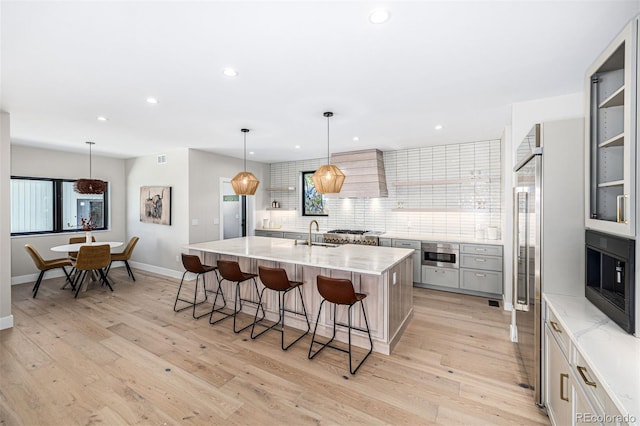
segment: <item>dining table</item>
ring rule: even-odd
[[[51,251],[58,252],[78,252],[81,246],[95,246],[104,245],[108,244],[111,249],[119,247],[123,245],[123,242],[115,241],[109,241],[105,242],[99,241],[87,243],[86,242],[78,243],[66,244],[55,246],[50,248]],[[91,274],[91,281],[96,281],[96,278],[94,274]],[[87,286],[85,285],[82,291],[86,291]],[[66,282],[62,289],[66,288],[67,284]],[[79,285],[83,285],[83,283],[79,283]]]
[[[55,246],[50,248],[51,251],[58,252],[75,252],[79,251],[79,248],[83,246],[92,246],[103,245],[107,244],[113,249],[121,246],[125,243],[121,242],[115,241],[108,242],[96,241],[97,242],[85,243],[87,242],[79,243],[66,244]]]

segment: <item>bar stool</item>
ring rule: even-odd
[[[290,281],[285,270],[281,268],[272,268],[259,265],[258,270],[260,279],[264,287],[260,293],[259,300],[251,332],[251,338],[254,339],[270,330],[274,329],[281,333],[281,349],[286,350],[305,336],[310,330],[310,325],[305,307],[301,289],[303,283],[298,281]],[[259,307],[262,307],[263,294],[268,289],[278,292],[278,306],[279,318],[277,322],[270,326],[265,325],[257,319]],[[284,330],[285,312],[289,312],[298,315],[304,315],[307,325],[307,330],[292,342],[286,346],[284,343]],[[302,305],[302,312],[291,310],[285,308],[285,298],[289,291],[295,290],[297,288]],[[255,325],[260,325],[267,328],[256,335],[254,335]],[[274,328],[280,324],[280,330]]]
[[[193,309],[192,315],[195,320],[211,313],[208,311],[200,315],[196,316],[196,306],[197,306],[207,301],[207,292],[205,278],[204,274],[212,271],[216,271],[216,278],[218,282],[218,286],[212,310],[215,310],[215,305],[219,294],[222,295],[222,299],[225,305],[221,309],[226,306],[226,302],[220,286],[220,280],[217,276],[217,267],[215,266],[203,265],[197,255],[191,255],[182,253],[182,261],[185,271],[183,274],[174,304],[174,312],[179,312],[185,309],[192,307]],[[189,272],[196,274],[196,280],[193,301],[180,298],[180,292],[184,281],[185,275]],[[202,285],[204,294],[204,300],[197,302],[198,284],[200,275],[203,275]],[[177,302],[180,301],[188,303],[187,305],[177,310]]]
[[[313,334],[308,356],[309,359],[312,359],[325,348],[329,347],[349,354],[349,370],[351,374],[355,374],[371,353],[373,347],[373,343],[364,307],[363,300],[367,295],[360,293],[355,293],[351,280],[347,279],[338,279],[317,275],[317,287],[319,292],[323,299],[320,305],[317,319]],[[324,344],[315,340],[318,325],[323,305],[326,301],[333,303],[334,307],[333,314],[333,334],[330,340]],[[370,344],[370,349],[354,370],[352,367],[352,356],[351,333],[351,329],[366,332],[369,338]],[[361,304],[363,316],[365,321],[366,329],[358,328],[351,325],[351,307],[358,302]],[[340,347],[331,345],[336,335],[336,325],[348,328],[348,351]],[[336,315],[336,305],[348,305],[348,324],[338,323]],[[312,354],[313,344],[322,344],[321,348]]]
[[[256,293],[259,293],[256,280],[257,274],[248,273],[242,272],[237,261],[219,260],[217,262],[219,272],[222,280],[226,280],[231,282],[235,282],[236,285],[234,303],[234,309],[232,313],[228,313],[212,310],[210,316],[209,323],[214,324],[233,316],[233,329],[234,333],[238,333],[252,326],[252,322],[240,329],[236,329],[236,321],[237,313],[242,310],[242,302],[253,303],[258,303],[248,299],[242,298],[240,294],[240,284],[249,280],[253,280]],[[220,312],[223,317],[213,321],[213,316],[214,312]],[[259,302],[257,308],[262,310],[262,316],[261,320],[265,318],[265,310]]]

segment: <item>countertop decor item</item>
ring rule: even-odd
[[[321,194],[330,193],[339,193],[345,180],[345,175],[337,166],[330,164],[329,141],[329,126],[330,119],[334,114],[331,112],[326,112],[322,114],[327,118],[327,164],[320,167],[316,170],[312,177],[316,191]]]
[[[249,129],[241,129],[244,135],[244,171],[237,174],[231,181],[231,183],[235,193],[238,195],[254,195],[259,185],[259,181],[251,172],[247,172],[246,161],[246,135],[249,131]]]
[[[74,184],[74,188],[75,192],[82,194],[103,194],[106,189],[106,182],[98,179],[92,179],[92,146],[96,143],[88,141],[85,143],[89,145],[89,179],[80,179],[76,180]]]

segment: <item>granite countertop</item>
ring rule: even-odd
[[[432,242],[440,242],[485,244],[502,245],[503,241],[499,240],[479,239],[472,237],[441,234],[428,234],[412,233],[390,232],[384,232],[377,236],[381,238],[402,239],[416,240]],[[308,229],[278,228],[255,228],[258,230],[288,232],[304,233],[308,234]],[[322,229],[319,231],[312,230],[313,235],[326,233],[330,229]]]
[[[628,424],[640,424],[640,375],[640,339],[627,333],[587,300],[584,296],[568,296],[544,293],[544,298],[573,342],[589,364],[593,373],[602,384],[622,415],[635,419]]]
[[[414,250],[399,248],[345,244],[335,247],[295,245],[294,240],[277,238],[252,236],[246,237],[185,245],[184,248],[192,250],[274,261],[362,273],[381,275],[386,271],[406,258],[413,255]]]

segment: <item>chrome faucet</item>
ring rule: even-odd
[[[309,237],[307,243],[311,248],[312,242],[312,226],[315,222],[316,227],[316,231],[319,232],[319,225],[317,221],[316,220],[312,220],[309,225]]]

